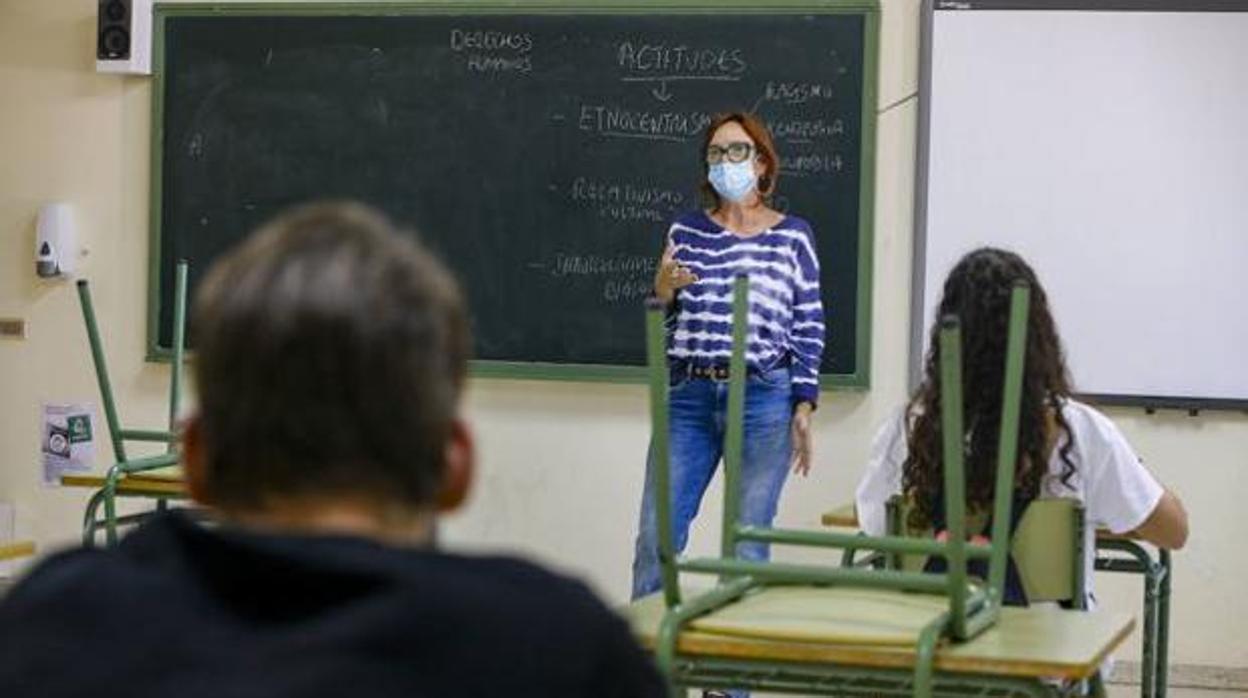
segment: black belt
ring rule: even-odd
[[[677,376],[718,381],[728,381],[730,377],[730,370],[728,365],[720,364],[703,365],[681,361],[675,363],[674,374]],[[786,362],[773,366],[768,369],[761,371],[747,364],[747,376],[756,376],[769,370],[788,367],[787,360]]]
[[[730,374],[729,367],[725,365],[705,365],[687,364],[686,374],[691,378],[698,378],[719,381],[725,381],[729,380]]]

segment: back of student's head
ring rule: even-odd
[[[343,497],[411,511],[430,508],[438,495],[447,441],[456,416],[470,344],[465,309],[458,288],[443,266],[409,236],[398,234],[384,217],[361,205],[346,202],[307,205],[276,218],[214,264],[198,288],[191,322],[196,352],[194,368],[199,399],[198,429],[203,453],[202,498],[223,509],[257,510],[279,499]]]
[[[961,320],[965,417],[967,452],[967,497],[970,507],[988,507],[992,501],[1001,410],[1011,293],[1015,285],[1022,282],[1031,288],[1019,436],[1019,473],[1016,483],[1023,496],[1035,497],[1048,467],[1049,452],[1060,429],[1067,436],[1061,455],[1065,462],[1064,479],[1072,475],[1070,432],[1057,406],[1071,391],[1064,354],[1046,294],[1035,272],[1018,254],[1000,249],[980,248],[964,256],[947,276],[931,330],[922,383],[912,400],[913,425],[909,433],[909,452],[904,468],[903,489],[913,496],[915,508],[911,524],[919,528],[930,523],[932,499],[940,490],[942,479],[941,462],[939,317],[954,315]]]

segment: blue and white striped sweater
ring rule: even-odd
[[[824,347],[825,324],[819,282],[819,265],[809,224],[799,217],[787,216],[777,225],[752,237],[741,237],[717,225],[704,211],[693,211],[680,216],[669,228],[668,241],[674,248],[676,261],[696,274],[698,281],[678,291],[674,313],[669,324],[668,358],[700,364],[727,364],[731,349],[732,280],[739,272],[750,275],[749,329],[746,362],[752,369],[763,370],[787,363],[791,366],[793,401],[818,401],[818,374]]]

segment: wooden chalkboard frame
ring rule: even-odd
[[[855,372],[821,375],[821,389],[842,388],[864,390],[870,387],[876,135],[880,11],[879,0],[785,0],[763,3],[753,0],[540,0],[518,4],[497,0],[424,1],[416,0],[374,0],[355,2],[309,0],[296,2],[217,2],[157,3],[154,9],[150,209],[149,236],[149,283],[146,343],[148,361],[168,361],[170,350],[159,345],[160,267],[162,234],[165,65],[165,27],[169,18],[262,15],[305,16],[527,14],[572,14],[625,15],[642,13],[680,15],[703,14],[846,14],[864,17],[859,209],[855,344]],[[470,371],[473,377],[600,382],[645,382],[645,367],[478,360],[471,362]],[[638,324],[644,319],[639,305]]]

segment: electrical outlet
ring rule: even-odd
[[[26,321],[22,318],[16,318],[6,317],[0,319],[0,338],[9,339],[26,339]]]

